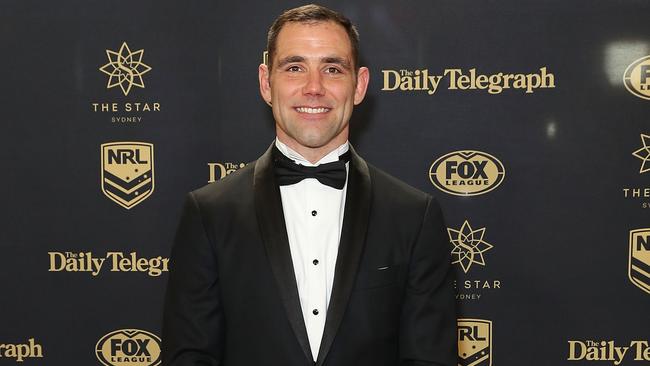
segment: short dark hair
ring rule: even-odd
[[[310,24],[330,21],[340,25],[345,29],[351,43],[353,67],[355,71],[359,68],[359,34],[356,28],[349,19],[341,14],[330,9],[316,4],[311,4],[287,10],[278,16],[271,26],[268,32],[267,42],[268,62],[269,69],[271,69],[274,55],[276,50],[277,37],[281,30],[287,22],[291,22],[306,23]]]

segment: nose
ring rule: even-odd
[[[305,84],[303,88],[303,94],[308,95],[320,96],[324,94],[323,77],[319,70],[310,70],[306,76],[306,80]]]

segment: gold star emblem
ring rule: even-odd
[[[452,264],[460,264],[464,272],[467,273],[473,264],[486,265],[482,254],[494,247],[483,239],[485,232],[485,228],[473,230],[468,221],[466,219],[459,230],[448,228],[448,233],[450,240],[454,247],[452,251]]]
[[[144,50],[143,49],[133,52],[129,48],[126,42],[123,43],[118,52],[106,50],[106,52],[109,62],[98,69],[109,76],[107,87],[108,89],[119,86],[126,97],[133,86],[144,88],[143,75],[151,70],[151,67],[142,62]]]
[[[642,164],[639,173],[644,173],[650,170],[650,135],[640,134],[643,145],[643,147],[633,152],[632,155],[642,160]]]

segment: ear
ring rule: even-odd
[[[270,77],[270,73],[267,65],[264,64],[260,64],[258,70],[258,74],[260,90],[261,95],[264,100],[267,104],[271,105],[271,100]]]
[[[361,103],[365,97],[369,81],[369,69],[366,67],[360,67],[357,73],[357,80],[355,89],[354,100],[354,105],[357,105]]]

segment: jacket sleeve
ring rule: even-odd
[[[399,349],[402,366],[457,366],[457,341],[455,300],[453,288],[453,272],[451,268],[451,255],[443,217],[438,202],[428,195],[427,205],[420,230],[411,252],[404,299],[401,316]]]
[[[221,361],[225,333],[224,329],[225,325],[220,297],[219,282],[215,250],[206,233],[198,202],[191,192],[187,197],[171,253],[169,280],[165,296],[162,332],[162,364],[168,366],[222,365]]]

